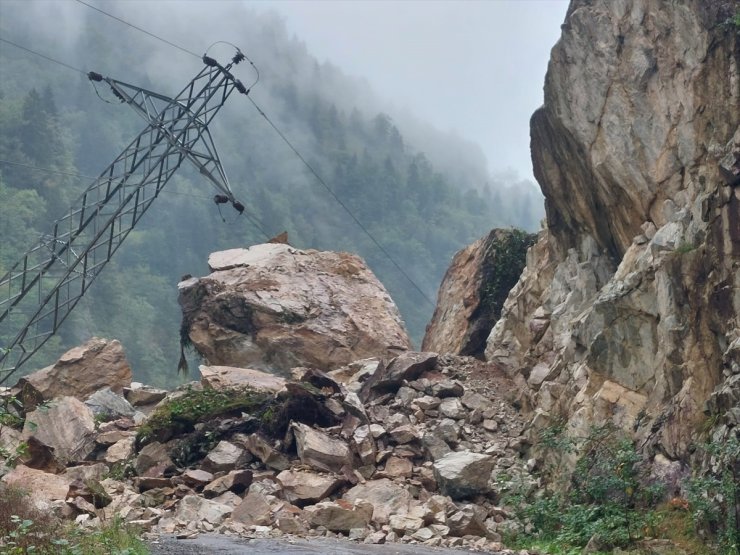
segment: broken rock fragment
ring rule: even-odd
[[[55,364],[21,378],[16,386],[21,390],[21,397],[27,410],[44,401],[70,395],[82,401],[101,388],[108,387],[116,393],[121,393],[124,387],[131,383],[132,374],[121,345],[118,341],[96,338],[92,338],[87,342],[66,352]]]
[[[265,372],[248,368],[241,368],[225,366],[211,366],[201,365],[199,368],[201,375],[201,382],[204,387],[220,390],[239,389],[248,388],[257,391],[278,392],[284,389],[286,382],[284,378]]]
[[[292,427],[299,457],[303,463],[319,470],[339,473],[344,466],[351,464],[351,453],[346,443],[301,423],[293,423]]]
[[[300,470],[286,470],[277,475],[276,479],[282,486],[285,499],[290,502],[299,506],[320,501],[327,497],[342,485],[343,480],[332,475]]]
[[[362,499],[368,502],[373,506],[372,517],[373,522],[380,524],[388,523],[391,514],[406,515],[412,498],[408,490],[401,485],[393,482],[386,478],[381,479],[368,481],[363,484],[359,484],[347,491],[343,498],[352,503]]]
[[[425,352],[405,352],[391,360],[386,367],[378,369],[365,383],[360,394],[361,399],[367,400],[372,395],[378,395],[398,390],[403,382],[417,379],[425,372],[432,369],[437,362],[439,356],[435,353]]]
[[[62,397],[52,401],[46,406],[41,406],[27,415],[22,434],[23,439],[28,442],[31,459],[27,464],[40,468],[54,468],[60,470],[66,467],[68,462],[85,460],[95,448],[95,422],[91,410],[83,403],[75,397]]]
[[[334,532],[348,532],[353,529],[363,528],[367,527],[372,517],[373,509],[371,504],[361,500],[351,503],[341,499],[336,501],[325,501],[305,508],[304,512],[310,524],[314,527],[322,526]]]
[[[451,452],[434,462],[434,473],[441,492],[455,499],[464,499],[475,495],[488,493],[490,489],[488,483],[496,461],[492,456],[467,451]]]
[[[202,469],[212,473],[225,472],[231,471],[242,466],[247,462],[249,457],[246,450],[230,442],[222,440],[216,446],[213,450],[208,453],[201,464]]]

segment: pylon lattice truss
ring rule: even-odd
[[[184,160],[191,162],[218,191],[217,202],[230,202],[240,213],[245,208],[233,195],[208,128],[210,122],[234,90],[244,94],[249,92],[230,72],[231,67],[243,59],[239,51],[226,67],[204,55],[205,66],[176,97],[172,98],[91,72],[89,79],[108,84],[117,98],[131,106],[148,124],[140,133],[82,194],[66,215],[54,222],[52,231],[42,236],[0,280],[0,385],[39,349],[58,329]]]

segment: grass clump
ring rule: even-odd
[[[141,445],[154,440],[165,441],[174,436],[193,431],[196,423],[209,421],[220,416],[245,413],[260,418],[273,402],[273,395],[246,388],[240,389],[199,389],[189,388],[185,393],[162,404],[139,430],[137,434],[137,444]]]
[[[94,529],[81,529],[73,524],[64,522],[47,512],[40,511],[35,508],[26,492],[20,489],[2,485],[0,489],[0,553],[11,555],[25,555],[29,554],[50,555],[144,555],[151,553],[135,529],[116,518]]]
[[[710,441],[698,449],[704,460],[701,469],[697,468],[694,477],[684,483],[683,492],[666,501],[664,485],[649,477],[649,466],[644,463],[633,442],[611,426],[593,428],[588,436],[582,439],[567,436],[563,421],[540,431],[539,445],[547,450],[548,458],[555,465],[543,470],[551,479],[544,490],[534,491],[523,486],[513,488],[502,498],[507,505],[514,507],[518,523],[507,539],[512,545],[553,554],[578,554],[588,545],[590,552],[611,552],[616,548],[628,549],[632,553],[645,553],[645,542],[652,539],[670,540],[680,552],[695,555],[736,555],[740,545],[740,439],[735,435],[727,439]],[[568,473],[565,460],[576,457],[575,467]],[[557,476],[566,476],[564,483],[557,484]]]

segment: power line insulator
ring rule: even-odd
[[[87,75],[89,79],[93,81],[100,82],[103,80],[103,76],[100,74],[96,72],[92,71],[89,71]]]
[[[213,199],[216,204],[224,204],[228,203],[229,200],[227,196],[219,194],[216,194]]]
[[[233,204],[234,209],[235,209],[240,213],[238,214],[242,214],[245,209],[245,207],[242,203],[238,201],[234,201]]]

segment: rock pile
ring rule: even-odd
[[[0,426],[0,441],[7,455],[23,442],[28,446],[3,469],[2,483],[30,490],[37,504],[79,522],[92,523],[117,515],[156,534],[174,533],[182,537],[214,531],[246,537],[307,536],[339,536],[367,543],[409,542],[432,546],[463,546],[477,549],[502,550],[502,533],[513,525],[507,510],[500,505],[499,493],[515,475],[519,483],[529,480],[522,420],[512,404],[510,381],[494,367],[474,359],[423,352],[406,352],[386,362],[368,358],[326,373],[310,368],[294,368],[292,379],[282,379],[255,370],[202,366],[203,380],[169,393],[130,383],[118,394],[105,387],[83,401],[64,395],[23,414],[23,430]]]

